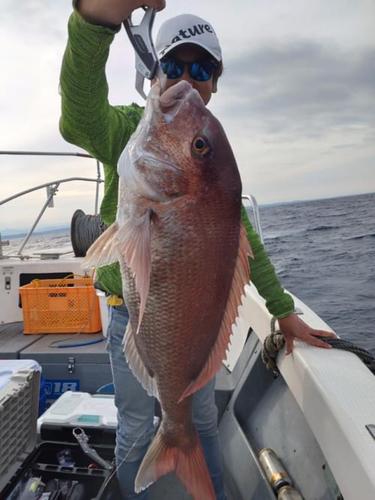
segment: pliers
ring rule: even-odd
[[[127,18],[123,23],[126,31],[135,51],[135,59],[136,75],[135,88],[145,100],[147,97],[144,91],[144,82],[145,78],[151,80],[156,77],[160,67],[158,58],[154,46],[152,38],[152,29],[156,12],[156,8],[144,7],[145,13],[140,24],[138,25],[133,25],[131,17]]]

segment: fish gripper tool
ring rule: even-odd
[[[75,437],[84,453],[100,465],[107,470],[112,470],[112,464],[100,457],[98,453],[88,444],[89,438],[82,428],[78,427],[73,429],[73,436]]]
[[[135,60],[136,76],[135,88],[145,100],[147,97],[144,91],[144,82],[145,78],[150,80],[154,79],[157,74],[159,67],[159,61],[154,46],[152,38],[152,29],[157,9],[144,7],[145,13],[139,25],[134,25],[132,21],[131,16],[123,22],[126,31],[135,51],[136,56]]]

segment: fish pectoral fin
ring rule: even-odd
[[[141,358],[135,342],[133,331],[129,320],[123,341],[124,351],[126,359],[133,373],[150,396],[153,396],[159,399],[159,397],[156,380],[150,374]]]
[[[116,237],[118,229],[117,223],[115,221],[90,247],[82,263],[82,267],[99,267],[117,262],[120,256]]]
[[[235,323],[238,316],[238,309],[241,304],[245,285],[249,283],[250,269],[248,256],[252,256],[252,252],[245,228],[244,228],[241,223],[239,249],[233,276],[232,284],[222,322],[218,336],[205,365],[196,379],[191,382],[179,399],[179,403],[185,398],[191,395],[207,384],[220,369],[222,361],[225,359],[232,332],[232,325]]]
[[[119,230],[118,235],[119,243],[125,264],[130,268],[134,276],[136,288],[140,296],[140,304],[137,333],[141,325],[150,285],[151,265],[151,222],[152,210],[148,208],[144,211],[142,215],[130,217]]]

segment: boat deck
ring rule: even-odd
[[[112,382],[108,354],[106,348],[107,340],[93,345],[64,348],[54,348],[49,345],[57,340],[63,343],[75,343],[102,339],[102,334],[80,334],[78,338],[73,338],[68,334],[51,334],[37,335],[23,334],[23,322],[16,322],[0,326],[0,359],[35,359],[42,367],[44,377],[49,385],[51,380],[61,381],[65,380],[66,385],[71,380],[68,390],[80,390],[86,392],[95,393],[100,387]],[[167,474],[150,487],[150,500],[188,500],[192,498],[173,474]],[[233,382],[225,378],[227,371],[223,366],[223,372],[220,377],[222,390],[217,392],[217,400],[220,414],[222,414],[229,398],[226,390],[231,391],[234,386]],[[74,369],[69,374],[69,366],[74,359]],[[53,399],[60,394],[46,394]],[[236,499],[228,493],[228,500]],[[77,380],[81,380],[79,386],[74,386]],[[53,393],[53,383],[50,386]]]
[[[19,322],[9,323],[0,325],[0,359],[20,359],[20,353],[26,348],[40,339],[42,335],[27,336],[23,334],[23,322]]]
[[[279,362],[281,376],[276,379],[263,365],[260,355],[263,340],[269,331],[269,317],[263,313],[264,303],[248,289],[248,296],[251,301],[244,310],[246,314],[243,319],[254,328],[249,335],[237,363],[231,373],[223,366],[216,378],[215,400],[219,410],[219,436],[222,453],[224,476],[229,500],[275,500],[275,495],[260,466],[258,456],[261,449],[268,447],[274,450],[305,500],[335,500],[359,498],[358,491],[362,500],[374,500],[374,473],[367,463],[373,463],[374,441],[372,433],[375,402],[368,394],[374,394],[375,380],[372,374],[354,354],[336,350],[320,350],[307,346],[296,349],[292,356],[280,355]],[[69,386],[66,390],[78,390],[94,393],[103,385],[111,382],[111,373],[105,341],[94,345],[56,349],[48,345],[55,340],[66,341],[71,335],[23,335],[22,322],[0,326],[0,359],[35,359],[43,368],[43,374],[46,379],[55,379],[60,390],[63,382]],[[186,500],[190,498],[176,477],[171,474],[162,478],[150,488],[150,500]],[[326,326],[315,314],[295,298],[297,306],[303,313],[307,322],[317,328]],[[76,339],[69,339],[73,343],[101,338],[100,334],[82,334]],[[347,461],[342,461],[342,456],[350,457],[352,474],[347,480]],[[52,399],[60,394],[50,394]],[[81,385],[74,387],[78,380]]]

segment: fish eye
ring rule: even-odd
[[[193,141],[192,146],[194,152],[199,155],[203,155],[207,154],[210,150],[211,149],[208,142],[204,137],[200,136],[196,136]]]
[[[199,138],[200,139],[197,139],[194,145],[194,147],[198,150],[200,150],[204,148],[205,146],[205,142],[204,140]]]

